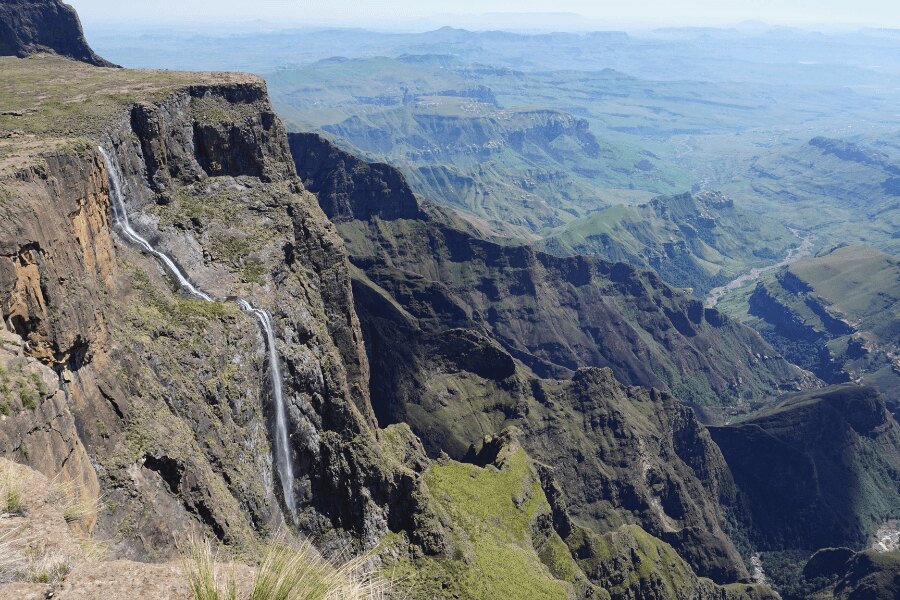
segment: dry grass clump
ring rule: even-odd
[[[24,551],[26,566],[23,575],[25,580],[34,583],[40,583],[55,586],[62,582],[72,569],[71,557],[62,551],[48,548],[43,542],[29,544]]]
[[[19,550],[20,541],[18,538],[16,529],[11,529],[0,534],[0,584],[16,581],[24,566],[24,559]]]
[[[86,531],[100,509],[100,503],[79,484],[64,479],[60,474],[49,482],[27,469],[10,461],[0,460],[0,583],[27,582],[57,586],[67,577],[73,566],[79,562],[102,559],[106,552],[106,544],[78,534],[76,524]],[[59,516],[69,525],[64,533],[58,529]]]
[[[20,482],[13,475],[13,469],[6,465],[0,472],[0,514],[19,516],[25,513],[25,509]]]
[[[281,535],[266,545],[258,571],[248,592],[239,593],[233,574],[223,573],[223,569],[216,564],[211,544],[205,540],[191,538],[183,552],[183,562],[194,600],[383,600],[390,588],[387,581],[371,574],[366,556],[335,564],[323,558],[307,540],[293,546],[287,543]]]
[[[55,480],[52,484],[53,493],[62,501],[63,507],[62,516],[66,523],[72,524],[93,522],[103,507],[102,501],[98,498],[93,497],[83,486],[71,480]]]

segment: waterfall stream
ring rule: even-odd
[[[255,307],[248,301],[242,298],[235,300],[239,307],[256,318],[262,328],[265,338],[265,344],[268,355],[271,392],[275,402],[275,420],[274,459],[281,483],[285,503],[292,516],[296,518],[296,500],[292,491],[293,475],[293,465],[291,460],[280,361],[275,339],[271,316],[264,310]],[[224,300],[214,298],[193,284],[187,276],[169,256],[153,247],[151,243],[135,231],[130,224],[124,199],[124,189],[118,168],[104,149],[99,147],[109,179],[110,196],[114,220],[129,240],[144,251],[158,259],[175,278],[180,287],[195,297],[208,302],[218,302]]]

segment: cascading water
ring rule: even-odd
[[[289,444],[282,380],[274,333],[270,315],[266,312],[254,307],[244,299],[237,300],[242,309],[255,315],[263,328],[270,354],[270,369],[271,387],[275,402],[276,416],[275,462],[282,484],[285,502],[292,515],[296,517],[296,505],[291,486],[293,479],[293,467],[289,452]]]
[[[255,316],[264,331],[266,348],[269,355],[269,368],[271,384],[271,391],[275,401],[275,447],[274,458],[281,483],[285,503],[292,516],[296,518],[296,500],[292,491],[293,475],[293,466],[291,460],[280,364],[271,317],[266,311],[255,307],[246,299],[237,299],[236,302],[241,309]],[[159,260],[173,275],[181,288],[186,290],[192,295],[205,301],[212,302],[222,301],[212,297],[193,284],[186,275],[170,257],[154,248],[152,244],[134,230],[130,224],[124,200],[124,188],[117,167],[104,149],[98,147],[108,174],[111,201],[114,220],[128,239],[136,245]]]
[[[118,170],[113,168],[112,162],[109,156],[101,146],[99,150],[102,156],[108,174],[114,219],[128,238],[134,243],[161,261],[177,280],[180,286],[191,294],[206,301],[213,301],[212,297],[200,290],[190,282],[186,276],[168,256],[158,251],[144,238],[131,227],[124,202],[123,189]]]

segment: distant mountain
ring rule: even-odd
[[[643,180],[655,180],[660,189],[669,189],[674,181],[657,168],[657,160],[650,154],[631,156],[597,140],[586,120],[558,110],[521,108],[504,110],[469,96],[423,96],[404,107],[352,117],[339,123],[322,127],[326,132],[368,156],[398,165],[417,193],[444,204],[453,206],[488,222],[501,232],[511,225],[527,233],[557,225],[607,205],[608,188],[629,188],[636,173]]]
[[[4,0],[0,5],[0,55],[24,57],[39,53],[54,53],[97,66],[110,67],[114,65],[96,55],[85,40],[78,15],[72,7],[58,0]]]
[[[619,205],[601,210],[546,232],[537,247],[556,255],[584,254],[631,264],[641,268],[654,270],[672,286],[691,288],[699,296],[724,283],[752,267],[774,262],[784,256],[798,241],[798,237],[780,223],[763,215],[742,209],[719,193],[703,192],[656,199],[636,206]]]
[[[727,193],[793,226],[817,233],[822,242],[847,242],[875,247],[892,254],[900,254],[900,163],[889,155],[873,147],[833,138],[817,137],[802,145],[772,151],[757,157],[739,183],[724,184]]]

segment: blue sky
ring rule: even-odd
[[[233,21],[256,19],[285,24],[340,25],[405,26],[411,23],[465,25],[479,22],[474,16],[490,13],[575,13],[584,17],[595,26],[724,25],[756,20],[772,24],[806,25],[837,25],[841,24],[900,27],[900,3],[895,0],[542,0],[518,0],[514,2],[495,0],[218,0],[66,0],[77,8],[86,24],[117,22],[178,22]],[[540,19],[517,17],[509,22],[544,23],[551,28],[573,23],[575,18],[559,15]],[[490,15],[484,22],[503,22],[502,16]]]

